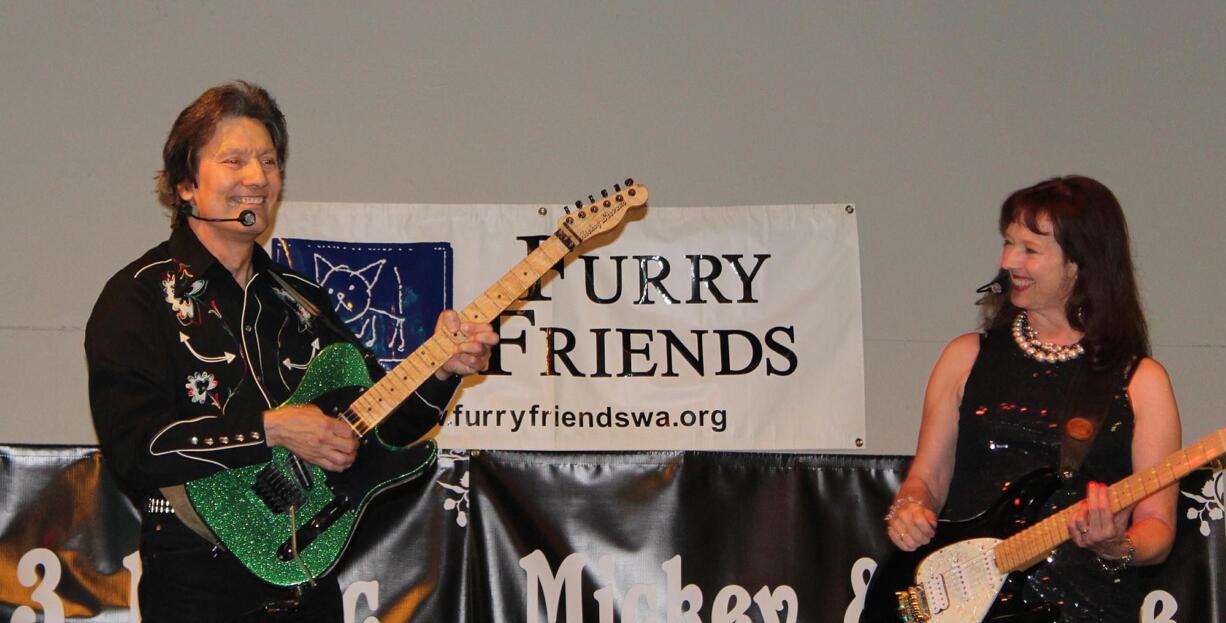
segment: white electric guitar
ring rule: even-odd
[[[1069,507],[1037,522],[1033,519],[1045,500],[1059,487],[1059,477],[1049,469],[1032,474],[1012,485],[992,507],[970,520],[958,522],[941,521],[937,529],[937,538],[914,552],[897,552],[875,572],[865,600],[861,623],[900,621],[911,623],[976,623],[1009,613],[1007,604],[998,603],[997,597],[1010,574],[1036,565],[1068,539],[1068,517],[1075,507]],[[1118,512],[1180,480],[1184,476],[1226,454],[1226,427],[1109,487],[1108,494],[1112,513]],[[1017,526],[1028,526],[1017,532]]]

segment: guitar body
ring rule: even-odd
[[[939,521],[934,540],[913,552],[894,550],[874,572],[865,599],[860,621],[864,623],[891,623],[921,621],[932,623],[977,623],[981,621],[1039,621],[1026,610],[1033,607],[1020,602],[1022,574],[1002,574],[996,568],[991,556],[992,548],[1003,539],[1039,521],[1043,503],[1060,487],[1059,477],[1050,470],[1039,470],[1012,484],[1001,498],[979,515],[964,521]],[[917,586],[922,587],[931,619],[916,618],[900,606],[898,593]]]
[[[404,448],[386,445],[379,440],[377,433],[362,437],[355,463],[344,472],[332,473],[301,461],[283,448],[273,448],[270,462],[226,470],[186,483],[185,489],[194,510],[221,543],[258,577],[274,585],[293,586],[309,582],[333,569],[348,545],[358,521],[371,499],[383,491],[417,478],[436,461],[437,447],[430,441]],[[314,403],[326,413],[336,413],[373,384],[359,350],[350,343],[336,343],[325,348],[311,361],[298,388],[281,406]],[[288,503],[294,506],[292,526]],[[296,537],[297,554],[295,558],[292,536]]]

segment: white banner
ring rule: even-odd
[[[719,450],[838,450],[858,447],[865,434],[863,352],[857,228],[853,206],[843,204],[688,208],[649,207],[630,214],[618,228],[587,241],[504,314],[497,325],[501,338],[487,375],[468,378],[449,410],[440,445],[453,448],[578,450],[708,449]],[[562,208],[515,205],[381,205],[288,202],[281,208],[271,244],[273,254],[345,299],[340,315],[389,365],[412,350],[429,332],[442,304],[462,309],[555,230]]]

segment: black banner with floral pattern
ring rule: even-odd
[[[888,546],[879,521],[906,467],[906,457],[697,452],[588,453],[443,452],[437,469],[415,482],[381,496],[371,505],[345,558],[341,576],[346,622],[453,621],[730,623],[857,621],[865,588]],[[138,515],[107,473],[94,447],[0,446],[0,621],[138,621],[136,603]],[[1146,596],[1137,620],[1144,623],[1216,621],[1226,609],[1226,516],[1226,472],[1204,468],[1182,480],[1176,544],[1167,564],[1144,569]]]

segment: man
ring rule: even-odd
[[[211,88],[180,113],[165,143],[158,187],[160,201],[174,213],[172,236],[112,276],[99,298],[88,322],[85,339],[91,408],[103,455],[142,511],[141,553],[143,572],[138,592],[143,621],[214,621],[247,620],[341,621],[341,594],[331,574],[305,590],[286,590],[261,581],[229,554],[187,527],[162,490],[221,470],[269,461],[272,447],[281,447],[327,471],[340,472],[354,463],[359,442],[350,425],[309,404],[279,407],[303,378],[302,366],[284,362],[305,362],[330,343],[355,340],[334,313],[329,297],[305,277],[273,263],[257,242],[281,197],[287,150],[285,118],[266,90],[243,81]],[[453,356],[378,428],[380,440],[400,445],[411,443],[438,424],[461,376],[484,369],[497,336],[488,324],[461,323],[453,310],[440,315],[438,327],[466,335]],[[367,366],[374,376],[383,373],[376,365]]]

